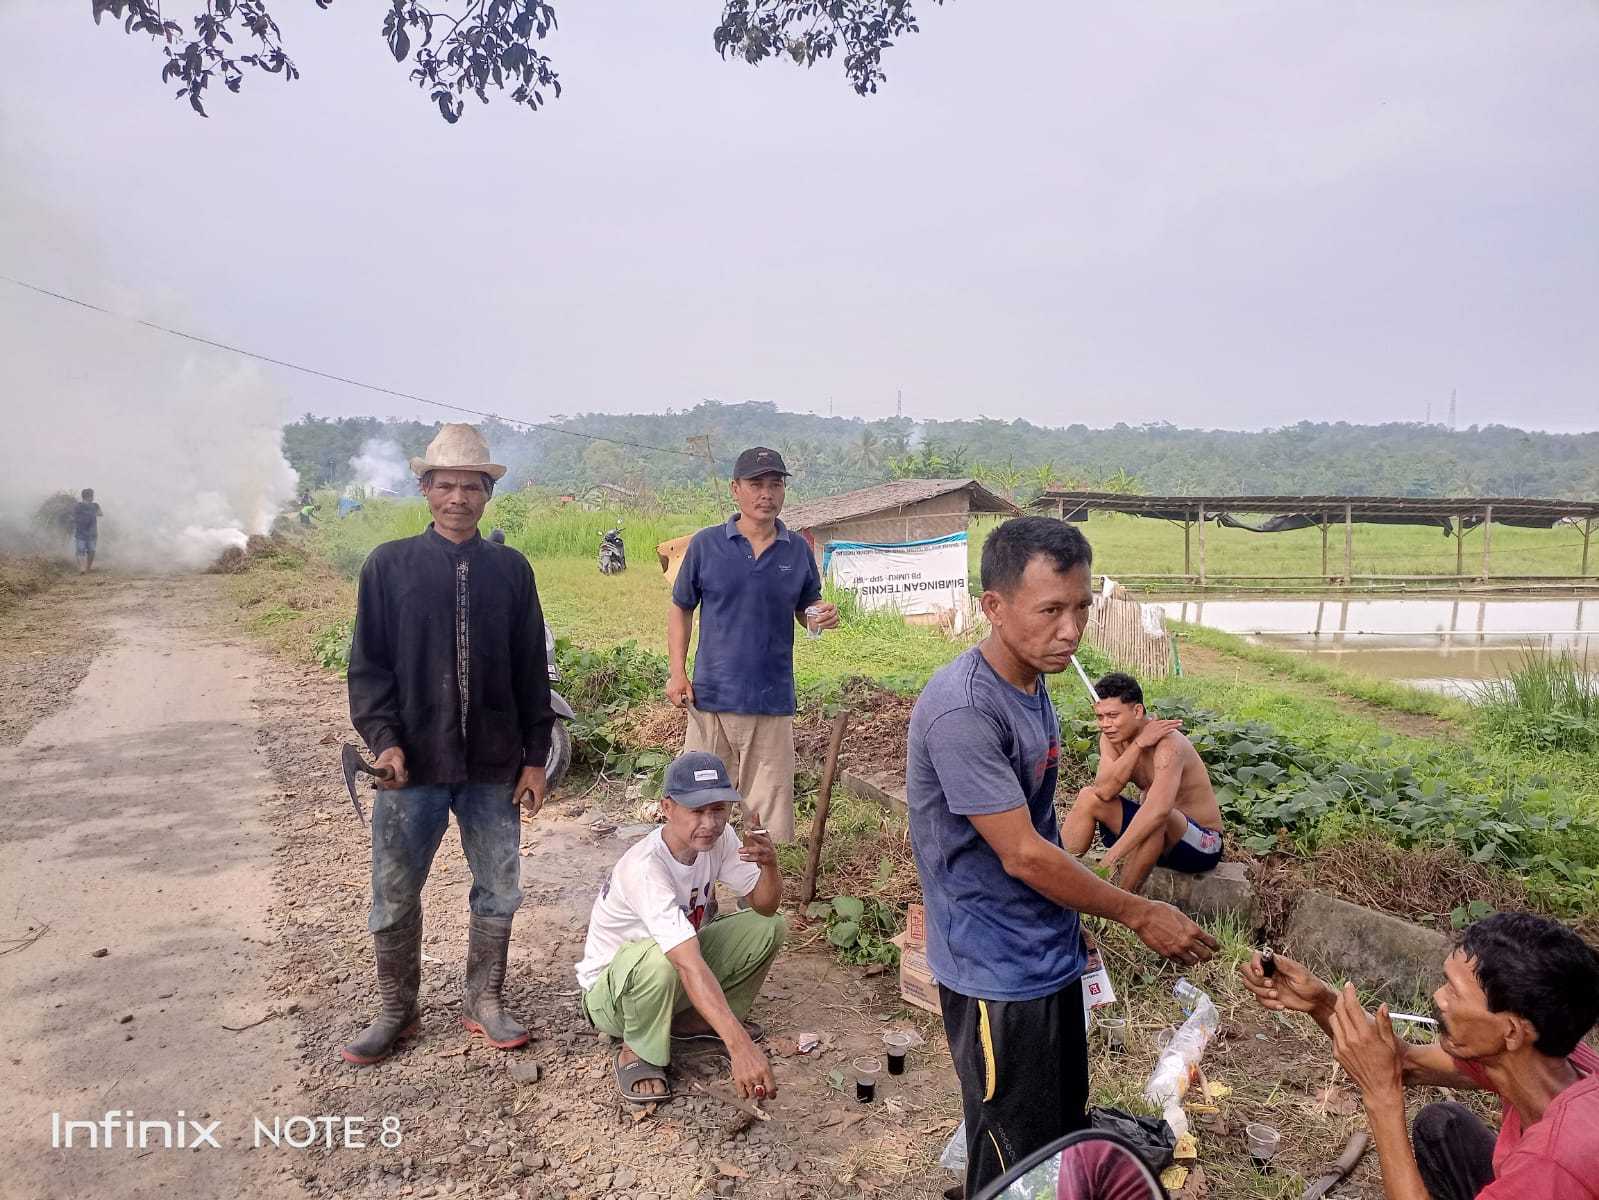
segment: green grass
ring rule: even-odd
[[[1184,570],[1182,525],[1152,519],[1097,513],[1081,527],[1095,549],[1095,572],[1113,575],[1181,574]],[[1264,535],[1209,525],[1205,533],[1208,575],[1313,576],[1321,574],[1321,535],[1316,529]],[[1455,541],[1438,530],[1413,526],[1355,525],[1353,573],[1390,575],[1453,574],[1455,570]],[[1581,564],[1582,538],[1575,529],[1531,530],[1493,526],[1489,569],[1492,574],[1576,576]],[[1480,528],[1465,535],[1463,570],[1473,576],[1481,570],[1483,533]],[[1343,573],[1343,529],[1340,523],[1329,532],[1328,571]],[[993,522],[973,522],[973,554]],[[1198,528],[1191,531],[1192,571],[1198,573]],[[1589,573],[1599,572],[1599,552],[1596,548]]]
[[[1275,675],[1318,686],[1365,703],[1399,712],[1436,717],[1444,720],[1461,721],[1469,719],[1472,709],[1464,701],[1406,685],[1316,664],[1306,656],[1254,644],[1242,637],[1203,626],[1168,620],[1166,625],[1179,636],[1182,644],[1197,645],[1264,668]]]
[[[1479,686],[1478,720],[1485,732],[1528,752],[1566,751],[1585,756],[1599,751],[1599,678],[1594,673],[1599,664],[1591,665],[1568,651],[1548,655],[1530,650],[1510,673]]]

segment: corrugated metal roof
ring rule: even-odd
[[[1196,519],[1202,506],[1208,518],[1221,513],[1307,514],[1342,521],[1347,510],[1353,518],[1480,518],[1491,505],[1495,522],[1533,519],[1551,522],[1562,517],[1599,517],[1599,502],[1578,500],[1488,497],[1291,496],[1227,495],[1155,496],[1051,489],[1041,494],[1031,507],[1050,510],[1062,507],[1067,515],[1095,510],[1178,520]]]
[[[960,479],[913,479],[894,481],[855,491],[828,497],[784,511],[782,519],[789,528],[797,531],[812,529],[871,514],[899,509],[961,490],[971,493],[970,511],[1019,515],[1020,511],[1016,506],[991,492],[973,478]]]

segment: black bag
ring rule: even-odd
[[[1135,1116],[1113,1108],[1094,1107],[1087,1110],[1091,1128],[1112,1133],[1122,1138],[1137,1151],[1140,1157],[1157,1175],[1172,1163],[1177,1140],[1174,1132],[1163,1118],[1156,1116]]]

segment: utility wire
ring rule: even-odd
[[[0,279],[27,290],[92,311],[140,325],[149,329],[237,355],[353,387],[441,408],[460,413],[597,442],[603,442],[647,451],[671,454],[703,461],[703,456],[687,450],[657,446],[574,431],[550,424],[510,417],[440,401],[333,373],[229,344],[103,307],[90,302],[0,273]]]
[[[476,417],[495,420],[508,424],[603,443],[683,457],[731,470],[733,463],[723,460],[707,460],[698,452],[637,442],[629,440],[586,433],[543,422],[532,421],[465,407],[341,375],[230,344],[104,307],[70,295],[0,273],[0,279],[20,288],[97,313],[143,326],[148,329],[226,352],[348,386]],[[807,469],[803,477],[824,478],[872,486],[885,480],[821,469]]]

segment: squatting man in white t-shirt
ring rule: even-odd
[[[596,1027],[621,1041],[614,1060],[620,1096],[633,1103],[655,1103],[672,1095],[666,1072],[674,1039],[717,1040],[727,1047],[734,1081],[744,1098],[774,1098],[777,1088],[767,1057],[755,1044],[764,1034],[744,1020],[784,939],[785,923],[778,914],[782,885],[774,848],[764,830],[747,830],[743,843],[727,823],[734,807],[742,802],[721,759],[707,752],[687,752],[667,768],[662,806],[665,823],[622,855],[593,905],[583,959],[576,968],[586,1013]],[[715,888],[719,881],[747,899],[748,909],[719,919]]]

